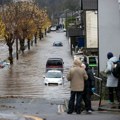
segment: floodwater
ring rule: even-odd
[[[21,53],[19,56],[19,60],[14,59],[14,65],[10,67],[6,67],[2,69],[0,69],[0,96],[3,97],[9,96],[20,97],[31,97],[36,98],[53,99],[64,99],[69,97],[70,90],[69,86],[69,82],[68,82],[65,77],[64,83],[63,85],[45,86],[43,82],[43,76],[45,73],[45,65],[48,58],[55,57],[59,57],[63,58],[64,62],[64,76],[66,76],[66,74],[68,71],[68,70],[72,65],[73,59],[71,55],[70,54],[70,49],[68,40],[66,37],[64,32],[50,32],[52,33],[48,33],[46,37],[40,41],[39,39],[36,47],[35,44],[31,49],[30,51],[26,50],[23,56]],[[54,41],[62,41],[63,43],[63,47],[53,47],[52,45]],[[4,51],[4,56],[8,54],[7,52],[5,53]],[[0,55],[0,56],[2,60],[1,52]]]

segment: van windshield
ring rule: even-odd
[[[62,66],[62,62],[61,62],[57,60],[52,61],[54,60],[52,60],[47,62],[47,66]]]

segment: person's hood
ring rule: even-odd
[[[80,67],[80,66],[73,64],[72,68],[73,67]]]
[[[110,58],[109,61],[112,62],[117,62],[118,61],[117,57],[113,56],[115,57]]]

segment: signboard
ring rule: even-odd
[[[96,56],[88,56],[88,63],[90,67],[94,67],[98,66],[98,57]]]
[[[86,47],[89,48],[98,48],[98,35],[97,20],[97,11],[86,11]]]

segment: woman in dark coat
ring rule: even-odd
[[[92,88],[94,88],[95,83],[95,79],[92,71],[90,67],[89,69],[89,65],[88,65],[86,57],[84,57],[84,63],[86,67],[85,66],[86,73],[87,71],[88,78],[85,82],[84,92],[83,97],[83,99],[85,103],[85,108],[87,112],[88,113],[92,113],[92,109],[93,110],[91,106],[91,95],[93,95]]]

